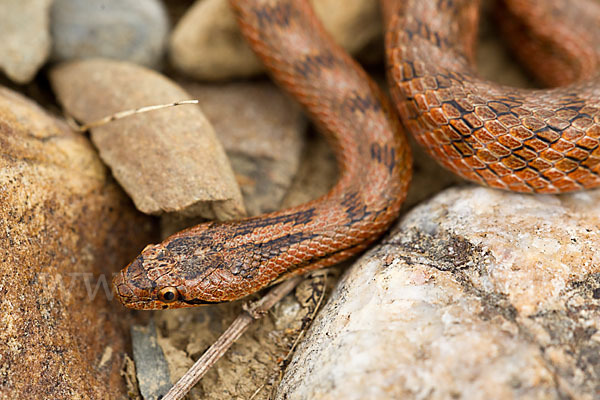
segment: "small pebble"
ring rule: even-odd
[[[136,367],[136,374],[138,381],[141,394],[145,400],[157,400],[162,398],[168,391],[172,384],[170,378],[168,365],[163,352],[157,341],[157,331],[154,323],[152,322],[147,326],[135,325],[131,327],[131,334],[133,351],[133,355]]]

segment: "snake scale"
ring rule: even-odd
[[[230,0],[242,31],[277,83],[297,100],[328,139],[336,155],[341,178],[327,195],[301,206],[239,221],[204,223],[175,234],[159,244],[147,246],[139,256],[116,276],[113,282],[117,298],[128,307],[139,309],[166,309],[216,303],[241,298],[284,278],[339,262],[363,250],[386,231],[398,214],[411,178],[411,155],[404,133],[405,128],[445,167],[472,181],[489,186],[521,192],[556,193],[596,187],[600,184],[600,85],[596,77],[600,50],[591,31],[599,28],[600,4],[592,0],[581,0],[576,8],[564,0],[504,0],[499,12],[505,16],[502,26],[506,35],[517,38],[516,52],[545,83],[562,87],[538,90],[505,87],[479,79],[473,64],[480,2],[471,0],[382,0],[386,31],[387,72],[395,108],[365,72],[327,34],[315,16],[307,0]],[[568,19],[573,25],[562,29],[562,19]]]

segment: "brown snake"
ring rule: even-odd
[[[301,206],[245,220],[224,223],[210,222],[179,232],[157,245],[149,246],[114,279],[115,294],[125,306],[141,309],[177,308],[234,300],[254,292],[280,279],[336,263],[361,251],[381,235],[397,216],[411,177],[411,155],[400,125],[385,96],[363,71],[324,31],[306,0],[231,0],[243,33],[279,85],[295,97],[328,138],[336,154],[341,179],[326,196]],[[595,79],[599,52],[588,28],[554,28],[566,14],[576,23],[591,22],[600,12],[598,3],[581,0],[592,12],[572,7],[564,0],[505,0],[503,11],[506,15],[505,32],[519,38],[520,55],[551,84],[572,84],[558,89],[530,90],[504,87],[478,79],[473,64],[478,17],[478,1],[468,0],[382,0],[387,27],[386,50],[392,93],[404,126],[447,168],[475,182],[515,191],[553,193],[593,187],[600,184],[598,83]]]

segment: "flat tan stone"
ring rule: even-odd
[[[199,215],[206,218],[229,219],[242,217],[245,212],[240,191],[222,146],[216,138],[212,127],[197,105],[184,105],[132,116],[92,129],[91,138],[99,150],[101,158],[111,169],[115,177],[131,197],[139,210],[151,214],[174,212],[188,216]],[[143,67],[123,62],[96,59],[62,64],[51,70],[51,81],[59,99],[68,113],[83,122],[91,122],[119,111],[189,99],[190,95],[164,76]]]

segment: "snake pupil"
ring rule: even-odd
[[[164,295],[164,299],[168,301],[172,301],[174,299],[175,295],[171,292],[166,292]]]
[[[172,287],[165,287],[159,291],[158,298],[162,301],[166,303],[169,303],[175,301],[179,296],[179,294],[176,288]]]

